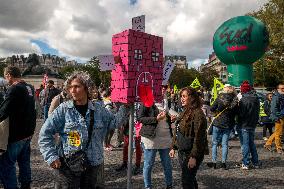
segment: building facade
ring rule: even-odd
[[[226,83],[228,82],[228,78],[227,65],[221,62],[218,58],[214,52],[211,52],[213,53],[209,55],[208,63],[204,64],[199,67],[199,71],[202,72],[203,68],[204,69],[210,68],[213,69],[217,71],[219,75],[219,79],[224,83]]]
[[[37,55],[39,63],[39,65],[49,68],[52,72],[57,73],[62,67],[71,65],[75,65],[78,63],[74,60],[68,61],[67,62],[65,57],[61,57],[54,55],[47,54],[43,54],[41,55]],[[28,57],[27,57],[23,55],[14,55],[10,57],[2,58],[0,59],[0,63],[3,64],[11,65],[19,67],[22,72],[27,69],[29,65],[27,63],[28,58],[33,55],[31,54],[30,53]]]
[[[178,68],[188,69],[188,66],[186,56],[175,55],[171,55],[169,56],[165,56],[165,61],[169,60],[174,63],[176,64],[174,65]]]

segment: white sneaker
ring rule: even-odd
[[[269,139],[267,137],[263,137],[263,140],[266,141]]]
[[[243,164],[242,164],[240,168],[240,169],[244,170],[248,170],[249,168],[249,167]]]

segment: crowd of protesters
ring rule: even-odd
[[[44,123],[40,130],[38,143],[45,162],[53,169],[55,188],[104,188],[104,150],[109,151],[116,147],[123,147],[123,158],[119,167],[114,168],[117,172],[125,171],[129,165],[127,164],[129,139],[129,104],[115,103],[111,101],[111,89],[101,86],[97,89],[88,73],[79,71],[72,73],[65,82],[62,89],[55,88],[53,80],[49,80],[46,87],[34,88],[21,79],[21,73],[17,67],[10,66],[4,69],[4,75],[9,84],[0,107],[0,122],[9,118],[9,137],[7,149],[0,151],[0,179],[4,187],[8,189],[27,189],[31,188],[30,143],[35,130],[36,122],[36,111],[44,119]],[[205,155],[209,155],[208,141],[211,128],[212,136],[211,161],[206,164],[211,168],[218,168],[229,169],[226,163],[229,151],[228,144],[232,134],[236,134],[239,138],[241,151],[243,158],[239,166],[244,170],[259,168],[261,164],[254,141],[255,137],[255,129],[258,124],[263,127],[264,148],[269,151],[273,150],[274,141],[276,153],[283,154],[281,138],[283,133],[284,117],[284,83],[278,84],[276,90],[266,95],[267,99],[261,101],[247,80],[241,84],[239,94],[233,86],[226,84],[214,102],[211,101],[211,93],[205,88],[198,90],[190,87],[184,88],[177,92],[167,86],[162,86],[161,91],[164,99],[159,104],[152,99],[145,100],[139,95],[139,102],[135,103],[134,128],[134,142],[136,158],[133,175],[143,174],[145,189],[156,188],[152,184],[151,179],[156,155],[158,151],[164,172],[165,185],[167,189],[174,188],[173,182],[171,158],[175,157],[176,151],[180,165],[182,187],[186,189],[198,189],[196,175]],[[218,162],[217,151],[220,146],[222,150],[220,167]],[[116,145],[110,144],[115,131],[117,132]],[[16,162],[19,168],[19,177],[16,176]],[[152,90],[147,90],[147,96],[153,96]],[[144,161],[141,166],[142,154]]]

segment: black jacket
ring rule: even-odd
[[[157,120],[157,116],[159,113],[159,111],[156,105],[151,106],[150,108],[146,107],[145,106],[141,104],[139,109],[137,117],[138,121],[142,123],[144,125],[152,125],[156,126],[158,122]]]
[[[31,136],[33,135],[35,129],[36,123],[35,98],[34,100],[34,88],[30,85],[24,82],[19,82],[9,87],[4,101],[0,104],[0,122],[8,117],[9,117],[9,143],[15,142]]]
[[[142,128],[144,125],[148,126],[141,129],[142,130],[146,129],[145,128],[149,130],[149,133],[152,132],[152,128],[153,130],[154,131],[157,126],[158,122],[157,120],[157,116],[159,113],[159,111],[156,105],[151,106],[150,108],[146,107],[145,106],[141,104],[138,111],[137,120],[143,125]],[[167,115],[167,123],[168,121],[171,136],[173,136],[172,132],[171,123],[169,115]],[[141,137],[142,136],[143,136],[141,132],[140,130]],[[146,133],[148,133],[147,130]]]
[[[242,97],[239,103],[238,119],[238,123],[241,128],[248,129],[253,129],[255,128],[257,124],[259,119],[260,103],[258,98],[257,95],[252,92],[247,92],[249,93],[242,94]]]
[[[43,104],[50,104],[53,98],[59,94],[60,94],[61,91],[58,89],[54,87],[50,88],[47,88],[45,92],[46,92],[45,97],[45,101],[44,101],[45,103]]]
[[[220,94],[216,100],[214,102],[210,110],[217,115],[219,112],[223,112],[213,121],[213,125],[220,128],[224,128],[225,129],[234,127],[235,123],[235,117],[237,114],[237,110],[238,100],[235,94],[233,93],[220,93]],[[223,109],[228,108],[225,110]]]

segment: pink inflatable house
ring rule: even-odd
[[[138,86],[142,85],[151,87],[153,91],[155,101],[159,103],[162,99],[161,91],[163,68],[163,38],[149,34],[129,29],[120,33],[113,35],[112,40],[112,53],[115,59],[116,64],[114,70],[112,70],[112,78],[111,85],[112,91],[111,98],[113,102],[133,103],[137,100],[138,92]]]

